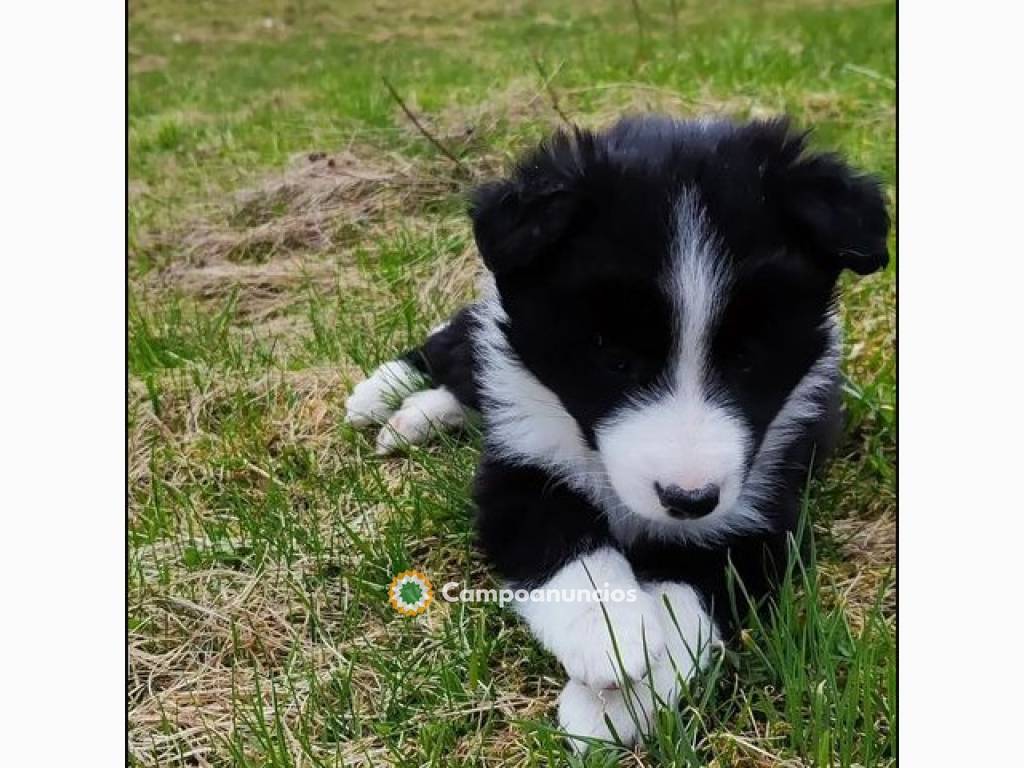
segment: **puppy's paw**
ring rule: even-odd
[[[584,752],[594,744],[593,740],[612,741],[616,740],[629,747],[636,741],[638,733],[635,723],[627,708],[622,692],[615,690],[595,690],[576,680],[570,680],[561,693],[558,702],[558,713],[559,727],[568,737],[571,748],[578,753]]]
[[[402,361],[389,361],[380,366],[364,380],[355,386],[352,393],[346,400],[345,406],[346,410],[345,421],[358,428],[384,422],[393,414],[403,400],[421,385],[422,377],[412,366]]]
[[[666,653],[663,661],[654,667],[652,677],[659,697],[668,699],[675,697],[676,685],[679,680],[687,680],[709,663],[713,648],[721,647],[721,636],[713,619],[705,608],[698,593],[689,584],[672,582],[644,583],[643,591],[652,597],[657,605],[666,640]]]
[[[597,689],[610,689],[622,685],[624,678],[638,680],[646,674],[650,666],[658,663],[665,654],[665,637],[659,618],[656,602],[647,593],[639,592],[634,602],[609,602],[591,606],[575,617],[568,627],[556,653],[570,677]]]
[[[639,588],[628,562],[620,552],[611,548],[603,548],[589,553],[565,566],[539,590],[545,594],[545,600],[529,600],[517,604],[517,609],[526,620],[539,641],[557,657],[571,677],[596,689],[613,688],[626,678],[638,679],[664,654],[665,639],[657,603],[653,596]],[[560,599],[548,600],[546,596],[553,593]],[[609,598],[598,602],[598,592]]]
[[[570,738],[574,751],[583,752],[597,739],[607,740],[616,739],[628,747],[650,733],[655,726],[658,710],[677,706],[685,682],[709,660],[712,648],[720,644],[719,632],[694,589],[686,584],[664,582],[644,585],[642,590],[655,601],[665,639],[664,652],[657,658],[651,658],[650,667],[641,675],[633,675],[625,686],[612,689],[597,689],[586,685],[577,679],[570,680],[559,699],[559,724]]]
[[[466,416],[464,409],[451,392],[442,387],[415,393],[406,398],[399,409],[388,421],[378,434],[376,452],[380,455],[388,455],[406,446],[423,444],[433,436],[441,432],[458,428],[465,424]]]

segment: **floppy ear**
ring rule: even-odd
[[[542,258],[555,247],[568,232],[580,205],[579,187],[585,168],[595,151],[595,139],[592,134],[576,129],[571,135],[560,131],[521,161],[508,179],[482,185],[471,194],[470,211],[477,246],[487,268],[497,276],[525,267]]]
[[[806,152],[806,134],[793,134],[784,120],[761,125],[776,134],[777,146],[768,163],[770,171],[766,176],[766,194],[775,200],[789,235],[808,256],[822,261],[836,270],[849,269],[859,274],[869,274],[885,267],[889,259],[886,241],[890,223],[880,183],[875,177],[859,173],[848,166],[837,154]]]

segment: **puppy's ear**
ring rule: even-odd
[[[766,163],[766,194],[777,206],[788,234],[800,250],[837,271],[849,269],[859,274],[869,274],[885,267],[889,259],[886,241],[890,223],[880,183],[876,178],[856,172],[835,154],[806,152],[806,134],[794,134],[784,120],[760,125],[767,134],[762,136],[774,145]]]
[[[471,195],[470,212],[477,246],[487,268],[496,275],[504,274],[527,266],[541,259],[554,249],[569,232],[573,221],[580,209],[580,187],[588,163],[595,157],[596,143],[593,135],[577,129],[571,134],[559,132],[532,153],[523,158],[508,179],[479,186]]]

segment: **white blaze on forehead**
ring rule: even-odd
[[[674,379],[673,383],[676,393],[688,398],[703,398],[712,328],[722,308],[722,298],[728,282],[728,274],[719,246],[709,231],[703,210],[694,192],[687,190],[680,197],[675,210],[675,232],[671,265],[671,277],[667,284],[677,324]]]

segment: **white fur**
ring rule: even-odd
[[[484,299],[476,306],[477,330],[474,340],[474,349],[481,357],[479,387],[487,405],[483,414],[486,420],[486,439],[493,449],[506,460],[541,466],[556,475],[570,476],[598,460],[595,453],[588,448],[577,423],[564,408],[558,397],[519,362],[499,326],[508,320],[492,282],[483,285]]]
[[[388,455],[406,446],[423,444],[440,432],[457,429],[466,423],[466,412],[453,394],[447,388],[441,387],[413,393],[403,401],[400,408],[388,421],[378,434],[376,452],[380,455]]]
[[[576,753],[583,753],[591,746],[594,739],[611,742],[618,738],[623,744],[631,744],[636,741],[638,730],[625,706],[619,691],[611,689],[594,689],[575,679],[569,679],[558,698],[558,717],[559,727],[569,738],[569,744]],[[606,716],[611,720],[614,734],[605,720]]]
[[[750,438],[742,423],[726,410],[706,403],[698,396],[675,393],[667,397],[620,412],[597,431],[597,441],[612,485],[623,503],[633,514],[659,522],[682,524],[699,521],[672,521],[662,507],[655,489],[656,482],[663,486],[676,485],[695,490],[712,483],[720,488],[719,510],[732,510],[741,493],[746,455]]]
[[[711,656],[711,649],[721,643],[719,632],[693,588],[685,584],[663,582],[646,584],[642,588],[656,601],[659,608],[657,616],[662,625],[666,642],[665,652],[660,659],[652,660],[649,671],[631,685],[609,690],[597,689],[574,679],[567,683],[559,699],[559,722],[561,729],[573,737],[571,744],[578,751],[584,751],[591,743],[586,739],[618,740],[630,746],[642,735],[648,734],[654,725],[656,712],[659,708],[677,706],[682,686],[697,670],[705,667]],[[608,727],[605,717],[611,722],[614,733]]]
[[[383,363],[363,381],[356,385],[345,404],[346,410],[345,421],[357,428],[385,422],[395,411],[404,398],[422,386],[423,378],[414,367],[402,361],[395,360]]]
[[[595,688],[608,688],[618,684],[624,676],[639,679],[647,669],[648,661],[660,658],[664,651],[665,640],[658,614],[659,607],[654,597],[639,588],[629,563],[621,553],[611,548],[601,548],[572,561],[561,569],[540,589],[566,591],[600,590],[635,590],[636,600],[586,601],[518,601],[515,605],[538,641],[560,661],[571,678]]]
[[[611,483],[623,503],[633,513],[659,522],[668,520],[655,489],[655,483],[695,490],[711,484],[721,489],[718,509],[728,514],[739,498],[751,437],[741,418],[716,402],[706,383],[709,360],[710,329],[716,321],[729,280],[719,246],[708,233],[703,214],[693,195],[687,192],[678,203],[672,271],[667,284],[678,327],[672,378],[666,393],[634,403],[620,410],[596,430],[598,443]]]
[[[676,205],[676,231],[674,241],[669,297],[674,306],[676,320],[680,327],[675,352],[675,390],[696,397],[703,397],[704,381],[708,360],[709,331],[721,310],[722,297],[730,282],[721,253],[721,246],[709,232],[703,212],[693,192],[684,192]]]

